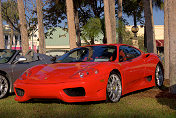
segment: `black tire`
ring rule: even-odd
[[[9,92],[9,82],[6,76],[2,74],[0,74],[0,99],[1,99],[7,96]]]
[[[155,83],[158,88],[161,88],[163,85],[164,81],[164,77],[161,65],[159,64],[157,64],[155,71]]]
[[[108,80],[106,90],[106,102],[113,102],[114,103],[119,101],[121,97],[122,91],[121,76],[119,74],[115,73],[111,73]]]

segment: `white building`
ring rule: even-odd
[[[30,37],[29,38],[29,48],[32,49],[37,50],[39,45],[38,36],[38,31],[34,32],[32,32]],[[14,32],[12,44],[12,49],[20,50],[21,48],[21,36],[19,32],[15,31]],[[4,30],[5,48],[8,49],[10,48],[10,42],[11,28],[10,29],[9,25],[5,25],[3,26]]]

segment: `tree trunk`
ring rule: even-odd
[[[144,8],[144,12],[145,22],[146,30],[147,46],[147,50],[148,52],[157,53],[156,46],[155,36],[154,29],[153,15],[152,0],[143,0]]]
[[[42,1],[40,0],[36,0],[37,6],[37,14],[38,24],[39,38],[39,53],[44,54],[45,54],[45,36],[44,31],[43,18],[42,5]]]
[[[144,48],[147,49],[147,41],[146,30],[146,26],[144,26]]]
[[[10,38],[9,45],[9,49],[12,49],[13,36],[14,34],[13,25],[10,23],[8,23],[10,27]],[[8,3],[10,3],[10,12],[13,12],[13,9],[12,0],[8,0]],[[11,13],[10,16],[11,17],[13,17]]]
[[[25,15],[24,4],[23,0],[17,0],[18,5],[18,9],[20,22],[20,29],[21,35],[22,47],[22,51],[23,55],[25,55],[29,49],[29,45],[28,36],[27,27]]]
[[[76,28],[77,42],[77,46],[80,47],[81,45],[80,32],[79,19],[78,10],[76,8],[75,13],[75,24]]]
[[[106,31],[107,39],[107,43],[110,44],[114,43],[114,41],[112,35],[113,34],[112,31],[113,33],[112,29],[111,21],[110,6],[110,0],[104,0],[104,9],[105,21],[105,25],[106,29],[105,27]]]
[[[123,43],[122,30],[122,0],[118,0],[118,25],[119,29],[118,36],[118,43],[122,44]]]
[[[174,0],[165,0],[165,12],[166,10],[165,15],[165,21],[166,19],[165,24],[166,22],[165,26],[166,30],[165,28],[165,33],[163,34],[167,35],[164,37],[168,39],[165,39],[166,42],[165,43],[166,48],[170,49],[169,50],[168,54],[167,52],[165,48],[165,50],[166,56],[169,55],[169,71],[170,87],[170,92],[174,94],[176,94],[176,75],[175,77],[176,73],[176,37],[175,39],[176,35],[176,28],[175,30],[176,24],[176,15],[175,17],[176,11],[176,1]],[[169,41],[169,46],[167,46],[167,45]],[[168,59],[167,57],[165,58]]]
[[[164,71],[164,77],[165,79],[169,79],[169,44],[168,29],[168,24],[169,26],[168,21],[168,15],[167,4],[167,0],[165,0],[164,3],[164,61],[165,61],[164,65],[164,69],[165,73]]]
[[[112,38],[113,42],[111,43],[117,43],[116,36],[116,23],[115,10],[115,0],[109,0],[110,5],[109,3],[110,7],[109,5],[110,8],[110,16],[111,24],[112,34]]]
[[[76,48],[77,47],[76,44],[76,34],[75,30],[74,17],[73,2],[73,0],[66,0],[67,12],[67,17],[68,27],[69,35],[70,49]]]
[[[3,30],[3,25],[2,20],[3,22],[2,18],[1,5],[1,0],[0,2],[0,49],[4,49],[5,47],[4,35]]]
[[[10,32],[11,30],[10,35],[10,40],[9,45],[9,49],[12,49],[12,44],[14,33],[13,27],[10,23],[9,26],[10,24],[10,30],[11,28]]]
[[[92,45],[96,44],[94,42],[94,37],[89,38],[91,39],[90,44]]]

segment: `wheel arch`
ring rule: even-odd
[[[4,75],[6,75],[8,74],[4,71],[0,70],[0,73]]]
[[[115,69],[111,70],[109,77],[112,73],[116,73],[119,74],[122,78],[120,71],[118,69]]]
[[[122,95],[123,93],[123,86],[124,88],[123,83],[124,83],[123,79],[122,72],[120,72],[120,70],[116,68],[116,69],[111,70],[110,75],[109,73],[109,77],[112,73],[116,73],[119,74],[121,78],[122,90]]]

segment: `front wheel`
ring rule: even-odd
[[[158,88],[162,87],[163,85],[164,79],[163,70],[162,72],[162,68],[159,64],[156,66],[155,75],[155,83]]]
[[[9,84],[7,79],[4,75],[0,74],[0,99],[6,97],[8,93],[9,89]]]
[[[113,73],[109,76],[109,77],[107,85],[107,87],[106,91],[107,101],[114,102],[118,102],[120,99],[122,91],[121,78],[119,74]]]

